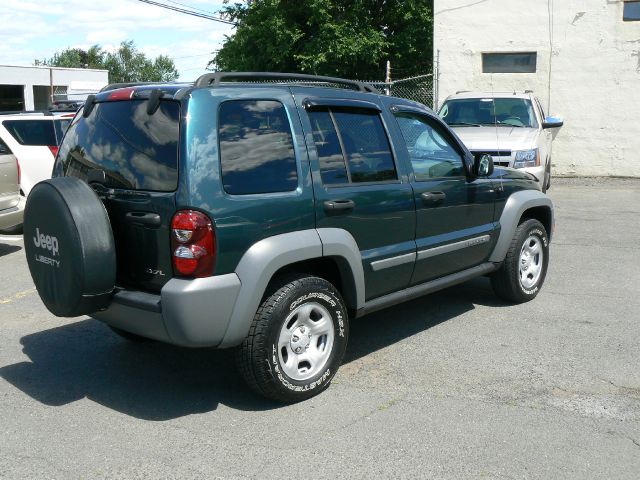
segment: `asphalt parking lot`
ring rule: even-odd
[[[181,349],[157,343],[137,345],[122,340],[97,321],[84,318],[70,320],[53,317],[39,301],[27,269],[21,239],[0,236],[0,478],[123,478],[261,478],[606,479],[640,478],[640,264],[637,253],[640,236],[640,180],[556,179],[549,193],[556,205],[556,234],[552,241],[550,268],[545,286],[535,301],[514,307],[497,300],[484,278],[354,321],[346,360],[328,391],[304,403],[282,407],[250,394],[234,371],[232,355],[226,351]]]

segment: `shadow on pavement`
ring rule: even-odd
[[[0,257],[16,252],[22,249],[22,247],[21,246],[8,244],[0,243]]]
[[[232,350],[188,349],[160,343],[134,343],[123,340],[98,321],[88,319],[25,336],[21,340],[24,353],[32,360],[0,368],[0,376],[35,400],[50,406],[62,406],[86,397],[109,408],[140,419],[161,421],[215,410],[220,403],[236,409],[257,411],[278,408],[282,406],[261,398],[247,388],[236,371]],[[491,292],[486,279],[477,279],[469,283],[378,312],[352,322],[345,364],[446,321],[474,308],[474,304],[500,305]]]

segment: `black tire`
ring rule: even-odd
[[[545,170],[545,177],[543,182],[544,182],[542,190],[543,193],[546,193],[547,191],[551,186],[551,161],[550,158],[547,162],[547,166]]]
[[[128,341],[136,343],[150,343],[155,342],[155,340],[132,333],[109,325],[108,326],[111,330],[120,337]]]
[[[31,191],[25,206],[23,229],[25,251],[30,272],[40,298],[51,313],[61,317],[73,317],[87,314],[104,309],[109,305],[115,282],[116,270],[115,244],[108,216],[103,204],[88,184],[74,177],[58,177],[38,183]]]
[[[494,291],[499,297],[514,303],[523,303],[534,299],[540,291],[546,276],[549,259],[549,243],[547,233],[544,227],[538,220],[529,219],[522,222],[517,228],[505,259],[500,269],[491,275],[491,283]],[[541,256],[528,254],[532,245],[539,245]],[[525,253],[525,248],[528,252],[524,259],[520,256]],[[535,275],[531,272],[535,270],[540,273]],[[523,270],[519,269],[523,261]]]
[[[332,284],[321,278],[302,275],[282,280],[279,287],[265,298],[255,315],[248,336],[237,349],[237,362],[239,370],[249,387],[266,397],[279,402],[290,403],[301,401],[317,395],[327,388],[342,362],[348,339],[348,320],[346,307],[339,293]],[[324,336],[311,334],[311,329],[305,330],[304,326],[316,328],[311,322],[323,323],[327,332]],[[303,360],[309,349],[311,354],[317,353],[325,359],[314,364]],[[277,347],[282,336],[290,338],[285,347]],[[303,378],[294,378],[288,373],[294,370]],[[293,348],[302,350],[299,356],[293,352]],[[303,312],[310,309],[308,319]],[[305,377],[307,366],[309,377]]]

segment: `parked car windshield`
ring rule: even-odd
[[[451,126],[470,126],[503,125],[516,127],[537,128],[538,124],[531,101],[523,98],[467,98],[447,100],[443,105],[439,114],[444,121]]]

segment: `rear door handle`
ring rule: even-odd
[[[335,200],[325,201],[323,205],[326,212],[331,212],[352,210],[355,206],[355,201],[348,199],[343,199],[339,200]]]
[[[425,192],[421,194],[421,196],[423,203],[429,204],[433,204],[441,202],[446,199],[446,194],[443,192]]]
[[[128,212],[125,216],[127,222],[143,226],[156,228],[161,225],[161,218],[159,214],[150,212]]]

